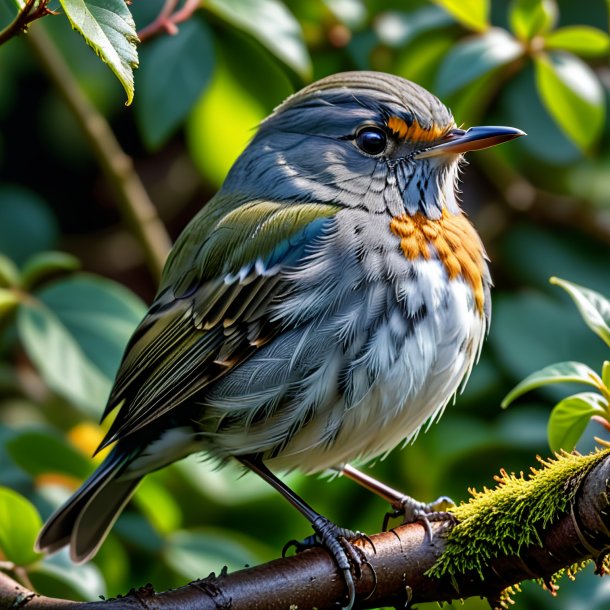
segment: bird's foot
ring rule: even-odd
[[[362,549],[354,545],[354,541],[363,539],[373,544],[366,535],[347,529],[338,526],[321,515],[311,523],[315,533],[301,541],[292,540],[285,545],[282,551],[283,557],[289,548],[295,548],[297,553],[313,547],[323,547],[331,554],[343,575],[347,591],[347,605],[343,606],[344,610],[351,610],[354,604],[356,592],[354,578],[359,579],[362,574],[362,566],[368,562]]]
[[[402,524],[421,522],[429,539],[431,542],[433,537],[431,523],[434,522],[444,521],[455,522],[455,515],[448,510],[456,505],[449,497],[442,496],[430,503],[424,503],[416,500],[409,496],[405,495],[391,503],[393,511],[386,513],[384,519],[382,529],[386,532],[390,518],[403,517]]]

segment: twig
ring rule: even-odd
[[[496,609],[505,603],[504,589],[521,581],[538,578],[553,590],[552,575],[559,570],[590,559],[596,562],[599,574],[603,573],[603,559],[610,546],[608,503],[610,457],[606,454],[582,479],[576,476],[577,486],[573,500],[554,522],[546,525],[539,533],[540,542],[519,550],[518,555],[483,556],[483,569],[434,578],[427,573],[451,543],[446,539],[454,522],[435,522],[431,524],[433,536],[431,541],[420,523],[402,526],[357,542],[366,558],[361,575],[357,580],[357,609],[376,608],[381,606],[404,607],[406,600],[413,604],[434,601],[439,602],[474,596],[486,597]],[[37,596],[0,572],[0,607],[17,607],[29,610],[52,609],[72,610],[153,609],[182,609],[215,610],[226,607],[232,610],[284,610],[288,607],[329,609],[344,601],[343,581],[328,553],[321,549],[311,549],[297,555],[229,574],[222,572],[163,593],[156,593],[150,585],[113,600],[79,603]],[[521,487],[517,486],[515,492],[521,499]]]
[[[189,19],[195,11],[199,8],[201,4],[200,0],[185,0],[183,7],[176,11],[174,10],[180,0],[166,0],[165,4],[156,19],[138,32],[138,37],[141,42],[157,35],[163,30],[170,35],[176,35],[178,32],[177,24],[181,23]]]
[[[31,30],[27,39],[38,60],[64,100],[81,128],[105,175],[114,188],[117,195],[117,203],[121,214],[143,250],[150,270],[158,280],[171,244],[169,236],[134,167],[133,160],[124,152],[106,120],[89,101],[84,95],[62,56],[41,26]]]
[[[24,7],[18,13],[13,22],[0,32],[0,46],[13,37],[27,30],[27,26],[33,21],[53,12],[47,8],[47,4],[48,0],[40,0],[37,5],[37,0],[26,0]]]

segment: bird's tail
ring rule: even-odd
[[[66,503],[57,510],[45,523],[37,539],[35,547],[37,551],[53,552],[68,544],[70,548],[70,558],[76,563],[86,562],[97,552],[108,532],[129,500],[142,477],[138,476],[132,477],[121,476],[132,459],[118,445],[90,477],[83,484]]]

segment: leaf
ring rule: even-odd
[[[501,404],[503,408],[507,407],[516,399],[526,393],[536,388],[549,384],[569,382],[588,384],[594,387],[599,388],[601,380],[597,373],[586,365],[578,362],[569,361],[551,365],[530,375],[515,387],[503,400]]]
[[[553,409],[550,416],[548,426],[548,438],[550,448],[554,451],[564,450],[569,452],[573,450],[588,424],[592,415],[597,414],[605,416],[606,412],[603,406],[603,399],[598,393],[581,393],[566,398],[558,403]]]
[[[610,391],[610,361],[604,361],[602,369],[602,381],[605,387],[609,389]]]
[[[418,37],[424,43],[428,43],[428,37],[420,38],[422,34],[427,33],[432,34],[436,31],[454,23],[450,15],[439,7],[430,5],[410,12],[396,11],[385,11],[376,16],[372,24],[374,31],[381,42],[385,45],[402,49]],[[416,46],[409,51],[418,51],[420,47]],[[451,38],[446,37],[446,41],[451,44]]]
[[[549,113],[569,138],[583,150],[590,148],[600,135],[603,129],[605,112],[603,89],[595,74],[586,64],[576,57],[568,53],[554,52],[535,56],[536,82],[539,93],[544,104]]]
[[[593,57],[607,54],[610,49],[610,36],[605,32],[597,28],[589,26],[567,26],[556,30],[545,36],[545,47],[548,49],[559,49],[580,55],[589,57]]]
[[[90,413],[97,415],[105,403],[125,346],[135,327],[145,312],[144,306],[132,293],[116,283],[80,273],[65,280],[55,282],[37,293],[37,301],[24,303],[19,309],[17,319],[18,331],[28,354],[49,386],[55,391]]]
[[[0,254],[0,286],[9,287],[14,287],[20,285],[20,273],[18,268],[12,260],[6,256]]]
[[[489,0],[435,0],[435,2],[446,10],[459,22],[466,27],[478,31],[483,31],[489,27]]]
[[[554,0],[514,0],[511,5],[509,15],[510,27],[517,37],[522,40],[530,40],[537,35],[548,31],[555,25],[558,15],[557,5]]]
[[[134,93],[134,80],[133,71],[138,65],[138,58],[136,45],[138,41],[133,18],[124,0],[59,0],[73,28],[81,34],[96,53],[110,68],[117,77],[127,94],[127,106],[132,102]]]
[[[176,530],[180,527],[182,519],[182,514],[179,506],[173,496],[163,484],[157,479],[152,476],[147,476],[139,486],[137,492],[134,497],[135,502],[158,532],[162,534],[167,534]]]
[[[6,560],[14,563],[19,566],[26,566],[38,560],[42,555],[33,551],[35,540],[42,525],[42,521],[35,507],[25,498],[13,490],[0,486],[0,553]]]
[[[134,109],[139,129],[147,146],[153,149],[159,147],[179,127],[210,81],[215,61],[215,53],[211,33],[207,25],[201,20],[194,17],[181,25],[177,34],[173,36],[158,36],[145,45],[141,52],[141,67],[137,74],[138,96]]]
[[[28,259],[22,268],[21,277],[21,287],[29,290],[42,281],[47,276],[60,272],[75,271],[81,266],[80,261],[75,257],[67,253],[54,251],[48,251],[35,254]]]
[[[256,39],[276,57],[292,69],[305,80],[310,79],[312,74],[311,60],[304,41],[301,27],[299,23],[280,0],[207,0],[204,4],[205,8],[223,19],[233,26],[248,33]]]
[[[76,565],[71,562],[66,549],[62,549],[60,552],[48,557],[28,570],[28,576],[35,590],[44,592],[51,597],[66,597],[82,601],[98,600],[106,594],[106,587],[103,576],[96,564],[92,562],[82,565]]]
[[[28,430],[17,433],[6,441],[5,446],[8,453],[14,462],[33,477],[50,473],[68,475],[80,480],[85,478],[92,472],[92,463],[85,456],[70,445],[60,436],[49,431]]]
[[[550,282],[561,287],[568,292],[576,304],[587,326],[594,332],[610,347],[610,301],[598,292],[578,285],[559,278],[553,277]]]
[[[437,77],[437,93],[442,96],[448,96],[459,90],[478,78],[501,66],[505,65],[519,57],[524,53],[523,48],[514,37],[504,30],[499,28],[493,28],[483,34],[472,37],[456,44],[448,54],[442,64]]]
[[[19,303],[19,299],[18,295],[15,291],[8,289],[4,288],[0,288],[0,321],[3,316],[13,310]]]

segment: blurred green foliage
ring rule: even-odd
[[[110,69],[93,53],[85,53],[83,38],[69,29],[76,1],[62,0],[58,15],[44,17],[30,27],[46,29],[70,67],[75,83],[105,116],[130,156],[173,236],[212,194],[260,121],[287,95],[310,80],[339,70],[370,69],[389,71],[414,80],[441,97],[452,109],[459,124],[510,124],[530,134],[513,144],[475,154],[464,172],[463,202],[488,247],[496,284],[492,328],[481,359],[465,391],[440,422],[408,447],[375,464],[373,474],[425,501],[446,493],[460,502],[470,486],[483,487],[501,467],[517,471],[533,466],[535,454],[549,455],[545,430],[551,406],[566,394],[564,386],[548,386],[506,411],[499,409],[503,397],[521,378],[559,361],[577,361],[598,371],[608,349],[586,329],[562,292],[548,285],[553,274],[608,295],[610,248],[610,127],[607,119],[610,81],[607,1],[562,0],[311,0],[206,0],[172,37],[161,31],[140,45],[133,106],[127,110],[117,76],[131,98],[131,71],[136,62],[131,35],[155,21],[163,7],[163,0],[136,0],[128,7],[136,26],[130,25],[122,0],[108,1],[127,20],[97,31],[94,2],[85,2],[93,17],[79,29]],[[232,466],[219,471],[197,455],[148,477],[93,562],[73,567],[63,552],[42,560],[30,549],[41,522],[96,465],[90,457],[103,432],[97,423],[124,345],[155,291],[137,244],[114,205],[114,197],[78,125],[35,60],[24,35],[0,45],[0,558],[25,567],[31,582],[45,594],[85,599],[120,593],[149,581],[158,589],[173,587],[227,565],[230,570],[276,557],[286,540],[307,536],[309,528],[285,502],[260,481]],[[320,511],[348,528],[377,532],[387,507],[345,479],[326,481],[292,473],[286,479]],[[519,609],[608,608],[610,585],[590,572],[563,586],[556,600],[529,584],[516,601]],[[0,32],[16,17],[18,3],[0,0]],[[587,429],[577,447],[588,451],[599,428]],[[484,600],[471,599],[464,604],[468,610],[489,607]]]

